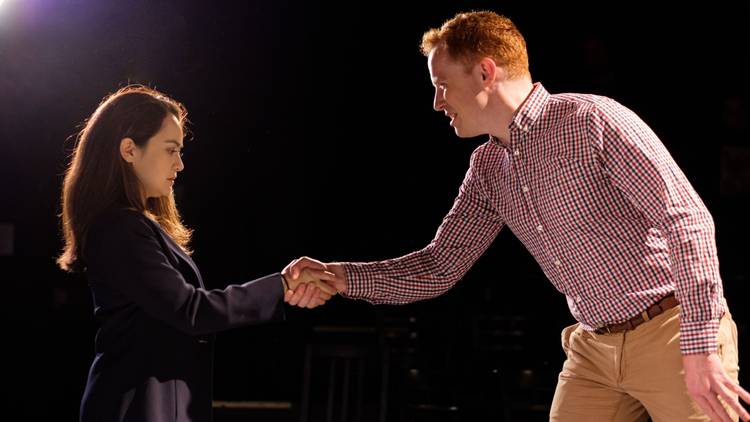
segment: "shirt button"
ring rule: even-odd
[[[554,261],[554,264],[559,267],[560,266],[562,265],[562,262],[558,259]]]
[[[580,299],[582,298],[578,295],[575,296],[575,301],[578,303],[580,303],[582,299]]]
[[[529,190],[528,186],[524,185],[522,187],[522,191],[526,193],[526,192],[530,191]]]
[[[544,229],[542,225],[541,224],[536,227],[537,231],[542,232]]]
[[[513,153],[515,155],[513,156],[518,156],[520,155],[520,151],[517,149],[515,149]]]

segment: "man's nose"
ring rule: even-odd
[[[445,104],[444,98],[442,94],[442,91],[436,88],[433,103],[433,107],[435,111],[439,111],[443,109]]]

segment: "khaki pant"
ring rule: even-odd
[[[560,374],[550,413],[550,422],[623,422],[646,421],[650,415],[654,422],[693,421],[706,421],[710,420],[688,396],[679,346],[679,305],[638,326],[635,330],[614,334],[597,334],[583,330],[578,324],[565,328],[562,333],[562,345],[567,357]],[[727,311],[721,320],[718,338],[719,351],[726,373],[737,383],[738,377],[737,329],[730,315]],[[737,422],[738,416],[731,410],[729,415]]]

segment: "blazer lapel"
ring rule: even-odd
[[[173,254],[186,263],[192,270],[195,275],[200,287],[205,289],[200,272],[194,262],[172,238],[163,231],[163,230],[157,223],[153,222],[162,238],[164,243]]]

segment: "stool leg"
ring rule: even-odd
[[[365,361],[361,359],[359,361],[357,379],[358,377],[357,386],[357,390],[358,394],[356,399],[357,401],[357,421],[361,421],[363,416],[362,416],[364,396],[365,380]]]
[[[331,363],[329,374],[328,397],[327,401],[326,418],[327,422],[333,422],[333,406],[335,391],[336,361],[334,358]]]
[[[380,394],[380,415],[379,422],[386,422],[387,412],[387,397],[388,393],[389,371],[389,359],[390,357],[388,351],[384,348],[382,356],[382,360]],[[360,391],[362,391],[362,387],[360,387]]]
[[[349,358],[344,361],[344,372],[342,386],[342,394],[341,417],[341,421],[343,422],[348,420],[347,416],[348,410],[348,404],[350,385],[350,370],[351,362]]]
[[[306,349],[304,368],[304,372],[303,389],[302,396],[300,414],[301,412],[301,422],[308,422],[309,416],[309,398],[311,386],[311,374],[312,366],[311,368],[312,352],[311,347],[309,344]]]

